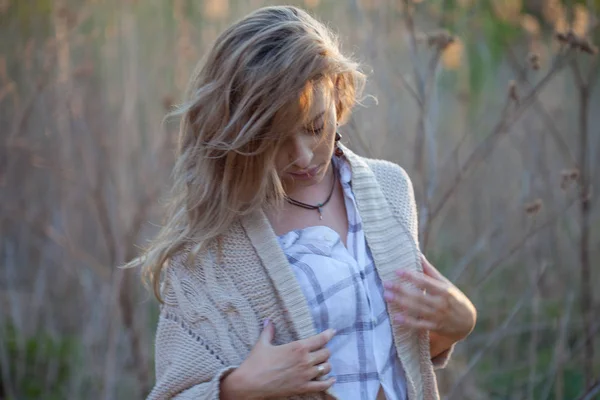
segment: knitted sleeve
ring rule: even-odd
[[[369,164],[391,209],[392,213],[399,223],[404,225],[414,240],[418,248],[419,246],[418,218],[413,186],[410,178],[404,169],[396,164],[383,160],[369,160]],[[447,365],[454,347],[454,345],[431,360],[433,364],[434,368],[443,368]]]
[[[155,347],[156,383],[148,398],[152,400],[174,399],[181,400],[219,400],[221,379],[228,373],[233,370],[236,366],[228,366],[210,346],[205,343],[201,337],[196,335],[168,306],[161,311],[157,330]]]
[[[252,311],[236,294],[234,286],[214,263],[210,263],[207,257],[198,256],[194,267],[189,269],[185,262],[187,255],[176,255],[166,269],[161,291],[164,303],[161,307],[155,342],[155,355],[156,383],[148,398],[153,400],[172,399],[219,400],[221,379],[240,364],[251,347],[251,343],[259,334]]]

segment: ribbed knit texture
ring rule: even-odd
[[[217,258],[216,247],[196,257],[193,266],[186,266],[186,252],[173,258],[166,270],[162,292],[166,303],[161,308],[155,344],[156,368],[156,383],[148,399],[219,399],[219,385],[223,376],[242,363],[259,336],[264,319],[269,318],[275,325],[275,344],[284,344],[316,334],[306,300],[291,268],[264,213],[260,211],[243,218],[231,227],[220,243],[222,258]],[[344,152],[352,168],[354,194],[378,273],[383,281],[396,279],[395,270],[422,270],[419,258],[417,218],[413,189],[407,174],[399,166],[386,161],[364,159],[344,147]],[[446,352],[431,362],[428,335],[394,324],[394,341],[406,375],[409,400],[439,400],[433,365],[445,365],[450,352]],[[336,397],[331,393],[293,397],[289,399],[320,399]]]

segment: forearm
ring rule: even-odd
[[[239,369],[235,369],[222,379],[220,387],[220,396],[219,400],[236,400],[242,398],[250,400],[258,400],[262,397],[253,394],[254,389],[245,378],[243,374]]]

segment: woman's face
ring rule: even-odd
[[[335,145],[335,137],[337,122],[334,98],[332,91],[326,84],[314,85],[312,104],[307,114],[308,118],[301,128],[286,142],[282,146],[276,157],[276,167],[280,178],[288,194],[297,189],[314,185],[322,181],[329,168]]]

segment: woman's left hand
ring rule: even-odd
[[[401,271],[396,272],[400,278],[413,283],[417,288],[411,288],[396,282],[384,282],[385,289],[384,296],[389,304],[399,308],[401,312],[391,316],[395,322],[417,329],[428,330],[442,336],[453,343],[463,339],[474,329],[476,318],[476,310],[470,300],[454,285],[427,261],[425,257],[421,256],[423,272]]]

